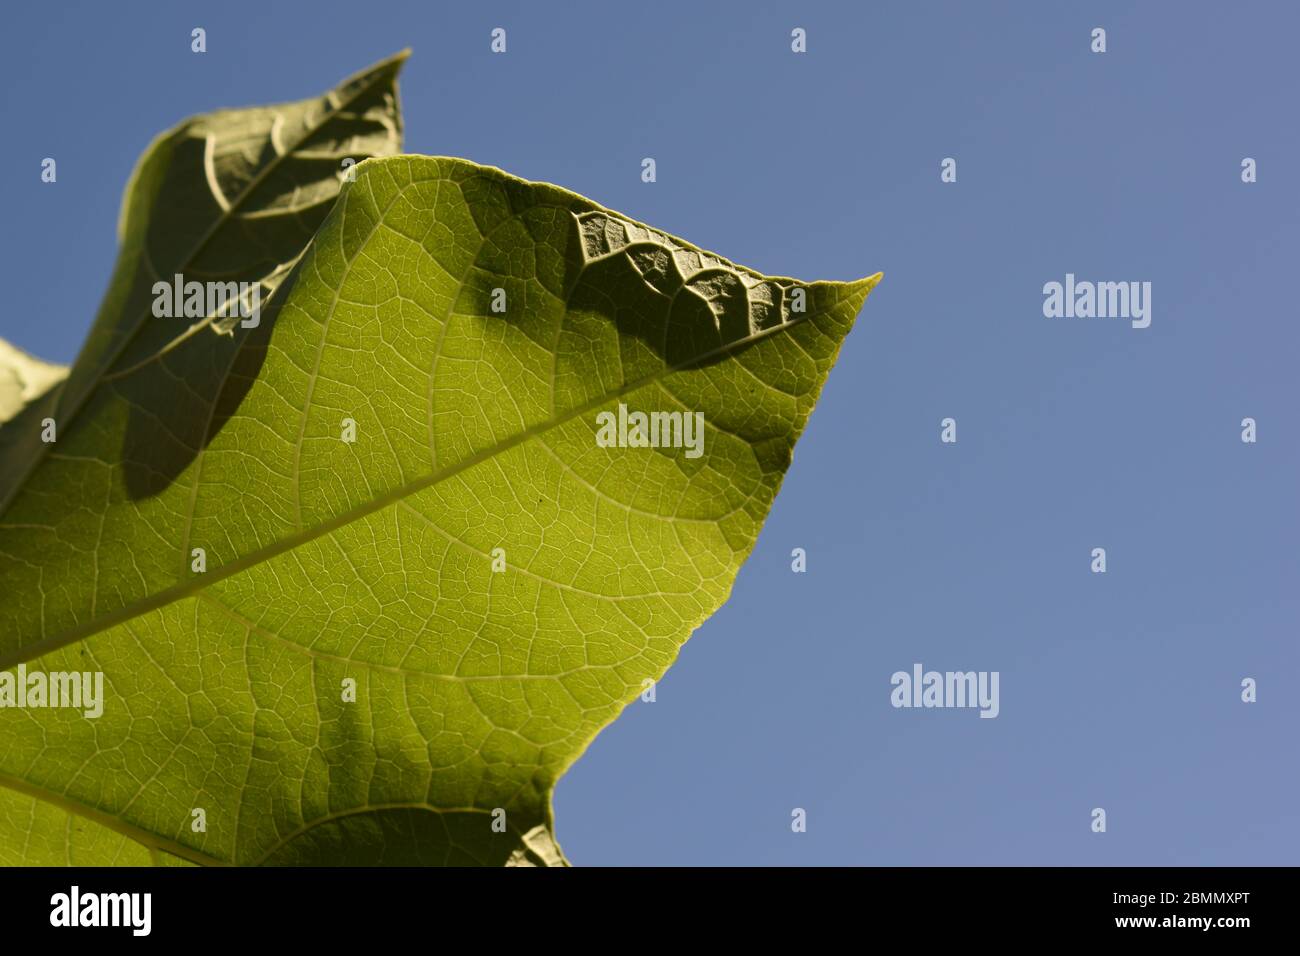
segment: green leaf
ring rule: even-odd
[[[234,346],[227,327],[211,315],[187,329],[178,321],[152,321],[153,284],[181,272],[187,280],[260,282],[263,298],[272,294],[304,250],[340,192],[342,161],[397,154],[401,146],[401,124],[395,79],[410,51],[405,51],[347,79],[323,96],[272,106],[220,111],[191,118],[155,138],[138,161],[125,191],[118,224],[119,254],[107,295],[63,390],[47,396],[46,412],[64,429],[77,417],[110,371],[119,377],[136,364],[201,333],[226,333],[225,347],[208,346],[218,364]],[[22,444],[0,458],[0,514],[4,513],[28,474],[43,460],[49,446],[30,430],[23,432]]]
[[[0,526],[0,668],[104,672],[104,711],[96,720],[70,709],[0,709],[0,858],[12,862],[154,860],[249,864],[561,864],[549,801],[555,782],[601,729],[669,667],[686,638],[723,603],[760,530],[836,354],[877,276],[847,284],[764,277],[563,190],[456,159],[405,156],[364,162],[254,330],[234,329],[237,352],[214,351],[218,336],[195,336],[153,356],[121,360],[15,499]],[[602,447],[599,414],[628,411],[703,414],[703,447]],[[206,551],[206,571],[193,571],[194,548]]]

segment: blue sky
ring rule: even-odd
[[[1295,864],[1300,856],[1297,752],[1298,482],[1297,179],[1287,166],[1300,152],[1294,105],[1300,8],[1284,3],[683,3],[231,3],[9,4],[0,45],[0,120],[9,137],[0,153],[0,253],[7,294],[0,335],[52,361],[73,358],[109,278],[119,197],[134,160],[156,132],[197,111],[306,97],[405,45],[415,50],[402,78],[408,151],[460,156],[561,185],[748,266],[811,280],[885,273],[840,356],[761,538],[728,603],[692,637],[650,704],[632,704],[558,786],[557,835],[575,864]],[[1000,671],[1000,715],[890,707],[890,675],[920,662],[930,669]],[[1070,273],[1082,280],[1152,282],[1152,323],[1044,317],[1042,285]],[[490,54],[489,31],[507,28],[508,53]],[[44,156],[58,158],[58,184],[39,182]],[[208,53],[190,53],[192,27],[207,29]],[[1258,680],[1258,703],[1240,701],[1241,678]],[[958,442],[939,442],[942,418],[957,419]],[[790,52],[792,28],[807,29],[808,53]],[[790,572],[793,547],[807,549],[808,573]],[[1107,29],[1107,53],[1089,51],[1092,28]],[[1107,573],[1089,572],[1094,547],[1107,548]],[[1092,808],[1107,809],[1107,833],[1090,832]],[[1241,182],[1242,158],[1258,161],[1258,183]],[[658,182],[640,182],[644,156],[656,158]],[[1245,416],[1259,423],[1255,445],[1239,440]],[[944,157],[957,159],[957,182],[939,181]],[[807,833],[791,832],[792,808],[807,810]]]

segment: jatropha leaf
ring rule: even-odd
[[[191,316],[190,323],[153,321],[154,283],[183,275],[187,280],[256,283],[262,298],[271,295],[308,244],[339,193],[346,164],[401,151],[401,122],[395,79],[409,53],[405,51],[347,79],[323,96],[265,107],[225,110],[193,117],[158,136],[139,159],[125,191],[118,224],[119,255],[105,300],[67,381],[43,394],[27,414],[52,417],[65,428],[93,397],[100,398],[127,369],[204,330],[231,331],[218,315]],[[0,515],[51,446],[28,428],[24,445],[0,459]],[[207,342],[207,362],[213,367],[224,365],[238,343],[228,336],[226,343]],[[196,441],[192,429],[176,426],[177,439]],[[199,391],[212,382],[197,381]]]
[[[158,318],[89,385],[93,396],[22,485],[0,523],[0,668],[44,674],[104,675],[99,717],[71,707],[0,707],[0,861],[291,864],[562,864],[549,805],[553,785],[599,730],[668,668],[686,638],[724,602],[773,502],[796,442],[844,339],[877,276],[845,284],[764,277],[562,189],[454,158],[400,156],[363,162],[254,327],[228,338],[206,333],[175,340],[175,319]]]

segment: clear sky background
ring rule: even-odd
[[[727,604],[691,638],[650,704],[632,704],[558,785],[557,836],[575,864],[1300,864],[1300,651],[1300,451],[1297,302],[1300,6],[1291,3],[585,2],[11,2],[0,30],[0,268],[6,292],[0,335],[48,360],[72,360],[109,279],[119,198],[134,160],[158,131],[195,112],[306,97],[405,45],[415,49],[401,80],[409,152],[460,156],[561,185],[760,271],[815,280],[886,273],[845,344],[762,535]],[[918,662],[931,669],[1000,671],[1001,714],[891,708],[889,676]],[[1043,284],[1070,273],[1092,280],[1152,282],[1152,323],[1043,317]],[[489,30],[507,28],[508,53],[489,52]],[[958,443],[940,444],[940,419],[957,419]],[[58,159],[58,184],[39,182],[44,156]],[[208,53],[190,53],[192,27],[207,29]],[[1092,548],[1107,548],[1108,573],[1090,573]],[[790,572],[791,548],[807,549],[808,573]],[[1258,444],[1239,440],[1244,416],[1258,420]],[[658,183],[640,182],[642,157],[657,159]],[[1107,29],[1108,53],[1089,52],[1094,26]],[[792,28],[807,29],[808,53],[790,52]],[[1257,159],[1259,182],[1241,183],[1242,158]],[[1108,832],[1091,833],[1091,808],[1107,809]],[[1240,701],[1242,678],[1258,680],[1258,703]],[[939,181],[944,157],[958,159],[958,182]],[[808,811],[807,833],[791,832],[792,808]]]

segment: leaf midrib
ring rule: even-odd
[[[0,655],[0,670],[5,670],[197,593],[218,582],[326,535],[452,477],[640,388],[658,381],[673,373],[726,354],[809,321],[812,312],[803,317],[763,330],[673,365],[666,365],[652,373],[579,405],[562,414],[524,429],[456,463],[389,490],[354,508],[253,551],[219,568],[203,573],[202,580],[178,584],[56,635],[33,642],[8,654]]]
[[[150,851],[151,855],[163,851],[196,864],[210,866],[230,866],[234,864],[210,856],[185,845],[128,823],[116,816],[93,808],[9,774],[0,773],[0,786],[56,807],[71,815],[88,820],[119,834]]]

